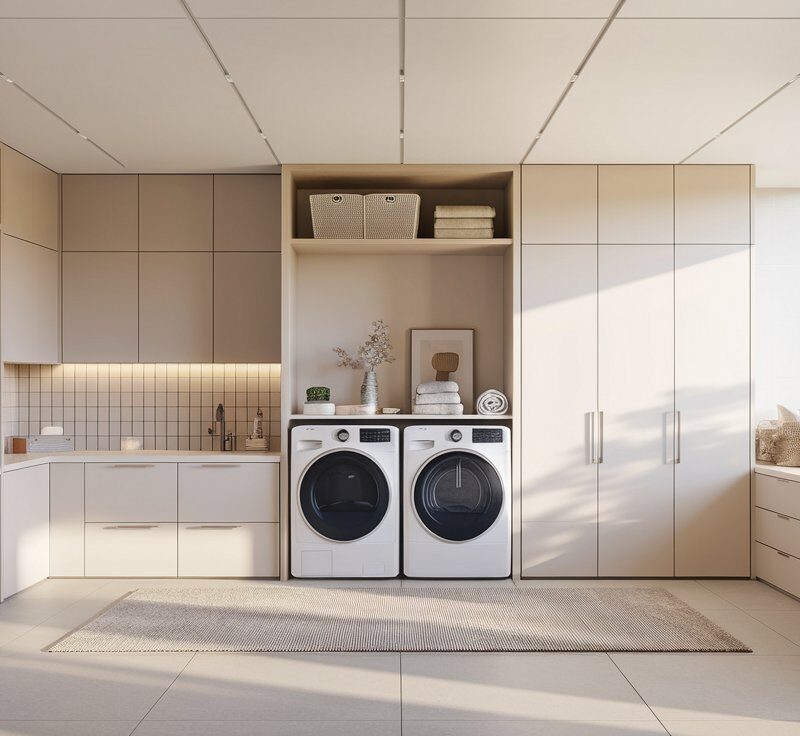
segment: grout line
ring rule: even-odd
[[[199,652],[193,652],[189,659],[164,690],[159,697],[148,710],[131,732],[130,736],[134,734],[142,724],[147,717],[159,703],[169,690],[192,662]]]
[[[604,653],[614,666],[640,699],[644,705],[645,705],[662,728],[666,734],[670,733],[664,724],[634,685],[622,670],[609,652]]]

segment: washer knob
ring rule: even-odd
[[[349,439],[350,435],[349,431],[345,429],[341,429],[336,433],[336,437],[340,442],[345,442]]]
[[[463,433],[459,430],[456,429],[451,431],[450,436],[451,441],[458,442],[463,438]]]

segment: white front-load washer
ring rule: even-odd
[[[509,428],[499,426],[449,426],[431,425],[407,427],[404,431],[404,574],[410,577],[475,578],[502,578],[511,575],[511,441]]]
[[[298,425],[290,431],[291,487],[291,570],[293,576],[319,578],[396,577],[399,573],[400,444],[398,427],[385,426],[327,425]]]

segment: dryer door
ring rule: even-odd
[[[442,539],[458,542],[474,539],[489,529],[498,517],[503,505],[503,488],[501,479],[494,466],[482,457],[472,453],[455,451],[442,454],[429,461],[418,474],[414,487],[414,504],[419,519],[428,530]]]
[[[326,538],[337,541],[352,541],[365,536],[377,528],[387,512],[390,498],[390,490],[385,474],[373,460],[362,454],[350,451],[337,451],[320,457],[309,466],[302,479],[299,491],[300,507],[305,518],[312,528]]]

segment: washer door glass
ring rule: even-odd
[[[414,504],[420,520],[432,532],[441,538],[452,541],[465,541],[478,537],[491,527],[500,513],[503,503],[503,487],[498,473],[490,463],[480,456],[465,452],[449,452],[432,459],[420,472],[414,485]]]
[[[301,509],[308,523],[320,534],[329,539],[339,541],[352,541],[365,536],[374,530],[385,516],[389,502],[389,487],[384,473],[374,461],[359,453],[348,451],[339,451],[321,457],[310,465],[302,479],[299,494]]]

